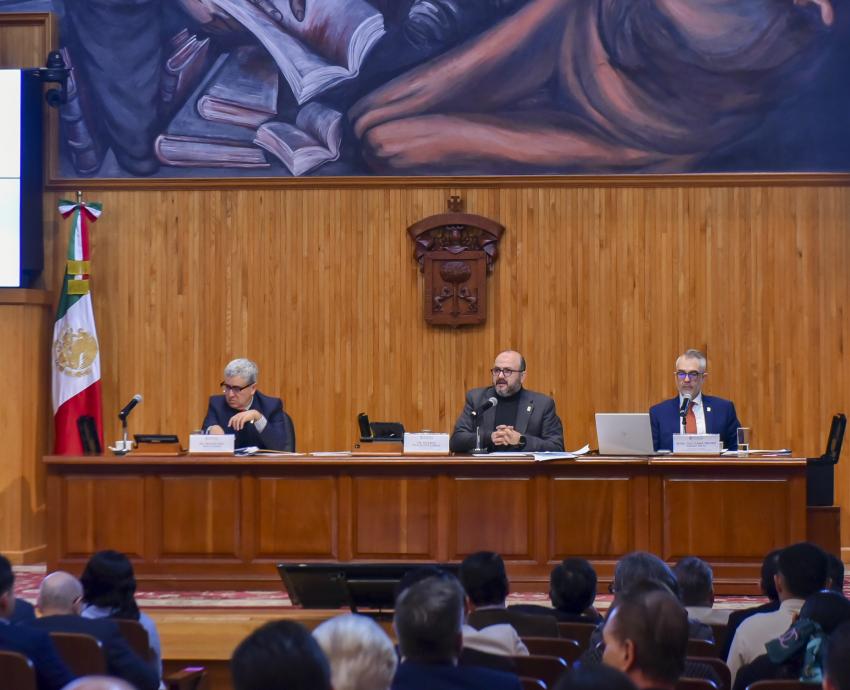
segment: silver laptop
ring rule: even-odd
[[[653,445],[649,413],[595,413],[599,455],[651,455],[655,453]]]

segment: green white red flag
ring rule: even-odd
[[[102,449],[103,443],[101,379],[100,353],[92,306],[89,280],[90,262],[88,224],[97,220],[103,210],[100,204],[59,200],[59,210],[63,218],[71,217],[72,222],[61,295],[58,305],[51,350],[52,360],[52,393],[55,428],[54,453],[59,454],[81,454],[83,450],[78,423],[80,417],[92,417]]]

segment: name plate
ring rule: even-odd
[[[426,432],[414,433],[404,432],[403,453],[446,455],[449,453],[449,434],[443,433],[432,433]]]
[[[234,454],[235,435],[231,434],[218,435],[192,434],[189,438],[189,453]]]
[[[698,454],[717,455],[721,453],[720,434],[673,434],[673,454]]]

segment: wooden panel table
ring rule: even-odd
[[[274,565],[280,561],[457,561],[475,550],[490,549],[505,556],[513,590],[545,590],[552,565],[567,556],[583,556],[595,563],[602,588],[610,581],[616,559],[633,549],[649,550],[672,562],[686,555],[699,555],[713,564],[718,591],[728,593],[756,592],[761,559],[769,550],[806,538],[805,459],[608,458],[539,462],[527,458],[417,457],[296,457],[290,458],[162,457],[132,455],[123,458],[47,456],[48,568],[79,572],[91,552],[110,547],[131,555],[142,588],[279,588]]]

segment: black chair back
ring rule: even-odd
[[[807,506],[832,506],[834,501],[834,467],[839,460],[846,427],[846,417],[842,412],[833,416],[827,443],[826,452],[819,458],[809,458],[807,464]]]

